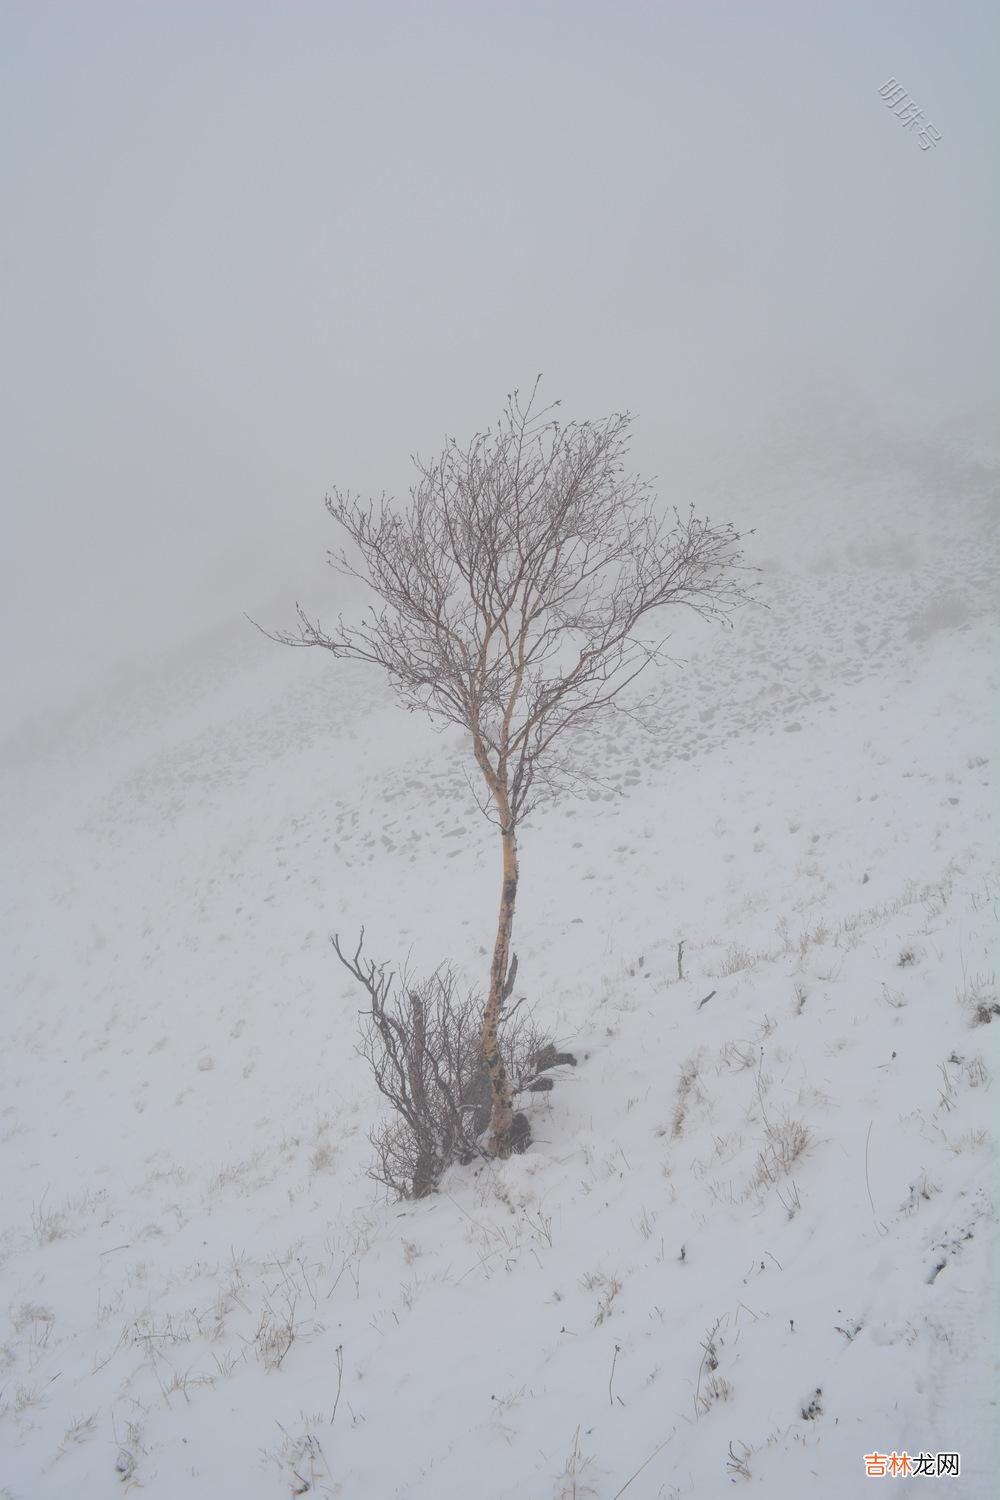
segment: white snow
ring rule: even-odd
[[[730,467],[712,512],[754,526],[763,600],[724,633],[681,621],[655,734],[618,715],[591,742],[607,791],[559,803],[524,831],[517,946],[520,992],[579,1062],[527,1103],[535,1139],[524,1157],[452,1171],[437,1197],[390,1203],[365,1174],[379,1098],[355,1047],[360,1005],[327,940],[365,925],[372,955],[430,968],[447,956],[484,980],[500,877],[494,831],[474,809],[461,739],[401,713],[377,677],[317,653],[279,651],[243,624],[144,669],[5,747],[5,970],[0,1111],[0,1495],[6,1500],[113,1495],[463,1499],[716,1496],[747,1483],[775,1500],[868,1494],[864,1453],[960,1451],[963,1478],[900,1481],[919,1493],[993,1494],[995,1464],[996,1045],[1000,1023],[973,1025],[975,1004],[995,1002],[998,877],[990,836],[997,659],[991,648],[993,470],[982,454],[882,436],[767,472]]]

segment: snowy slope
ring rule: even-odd
[[[451,1172],[442,1194],[417,1204],[388,1203],[365,1174],[377,1095],[354,1049],[359,1004],[327,942],[366,923],[371,953],[429,968],[447,956],[483,978],[497,892],[497,849],[466,788],[464,746],[395,708],[379,681],[358,668],[271,646],[241,624],[8,744],[4,755],[5,987],[0,1134],[0,1496],[14,1500],[115,1495],[278,1497],[302,1493],[362,1500],[716,1496],[744,1483],[777,1498],[866,1494],[865,1452],[960,1451],[963,1478],[898,1480],[904,1489],[982,1497],[993,1492],[997,1421],[991,1314],[996,1242],[996,1024],[972,1024],[996,998],[994,938],[1000,885],[990,837],[997,657],[991,650],[991,469],[983,454],[883,436],[833,447],[749,481],[745,454],[719,479],[712,509],[756,526],[763,601],[723,634],[681,623],[654,735],[619,715],[590,746],[607,790],[551,808],[523,834],[518,984],[579,1064],[528,1103],[535,1140],[523,1158]]]

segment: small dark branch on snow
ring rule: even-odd
[[[341,1395],[344,1362],[343,1345],[337,1345],[336,1354],[338,1376],[337,1387],[333,1409],[331,1414],[330,1423],[332,1425],[335,1419]]]
[[[620,1353],[620,1346],[615,1344],[608,1384],[609,1396],[609,1404],[614,1405],[614,1398],[612,1392],[612,1386],[618,1354]]]

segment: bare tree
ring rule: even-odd
[[[627,414],[561,425],[554,408],[537,409],[538,380],[528,401],[510,396],[497,425],[463,445],[451,438],[432,462],[414,459],[418,477],[404,509],[383,498],[376,504],[336,490],[327,499],[327,509],[357,550],[329,554],[332,565],[368,584],[380,602],[360,623],[327,631],[298,605],[298,629],[275,637],[292,646],[321,646],[337,656],[373,663],[385,670],[402,702],[466,731],[484,787],[479,807],[499,828],[502,850],[502,892],[480,1040],[493,1095],[489,1140],[494,1155],[508,1154],[512,1127],[512,1086],[498,1037],[513,979],[512,934],[518,883],[518,828],[539,803],[593,776],[592,767],[569,754],[574,733],[617,705],[620,696],[662,652],[663,641],[640,634],[665,605],[682,605],[707,619],[724,621],[747,596],[740,532],[689,512],[661,517],[649,484],[625,472],[632,418]]]

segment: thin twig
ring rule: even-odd
[[[865,1170],[867,1191],[875,1225],[881,1235],[888,1233],[887,1227],[877,1216],[870,1183],[869,1161],[870,1140],[874,1121],[870,1121],[868,1127],[865,1151]]]
[[[342,1345],[338,1345],[336,1349],[336,1353],[338,1373],[338,1379],[336,1395],[330,1420],[330,1425],[334,1422],[341,1394],[344,1358]]]
[[[621,1497],[639,1475],[668,1444],[676,1433],[676,1427],[668,1436],[649,1456],[630,1477],[611,1499],[620,1500]]]

